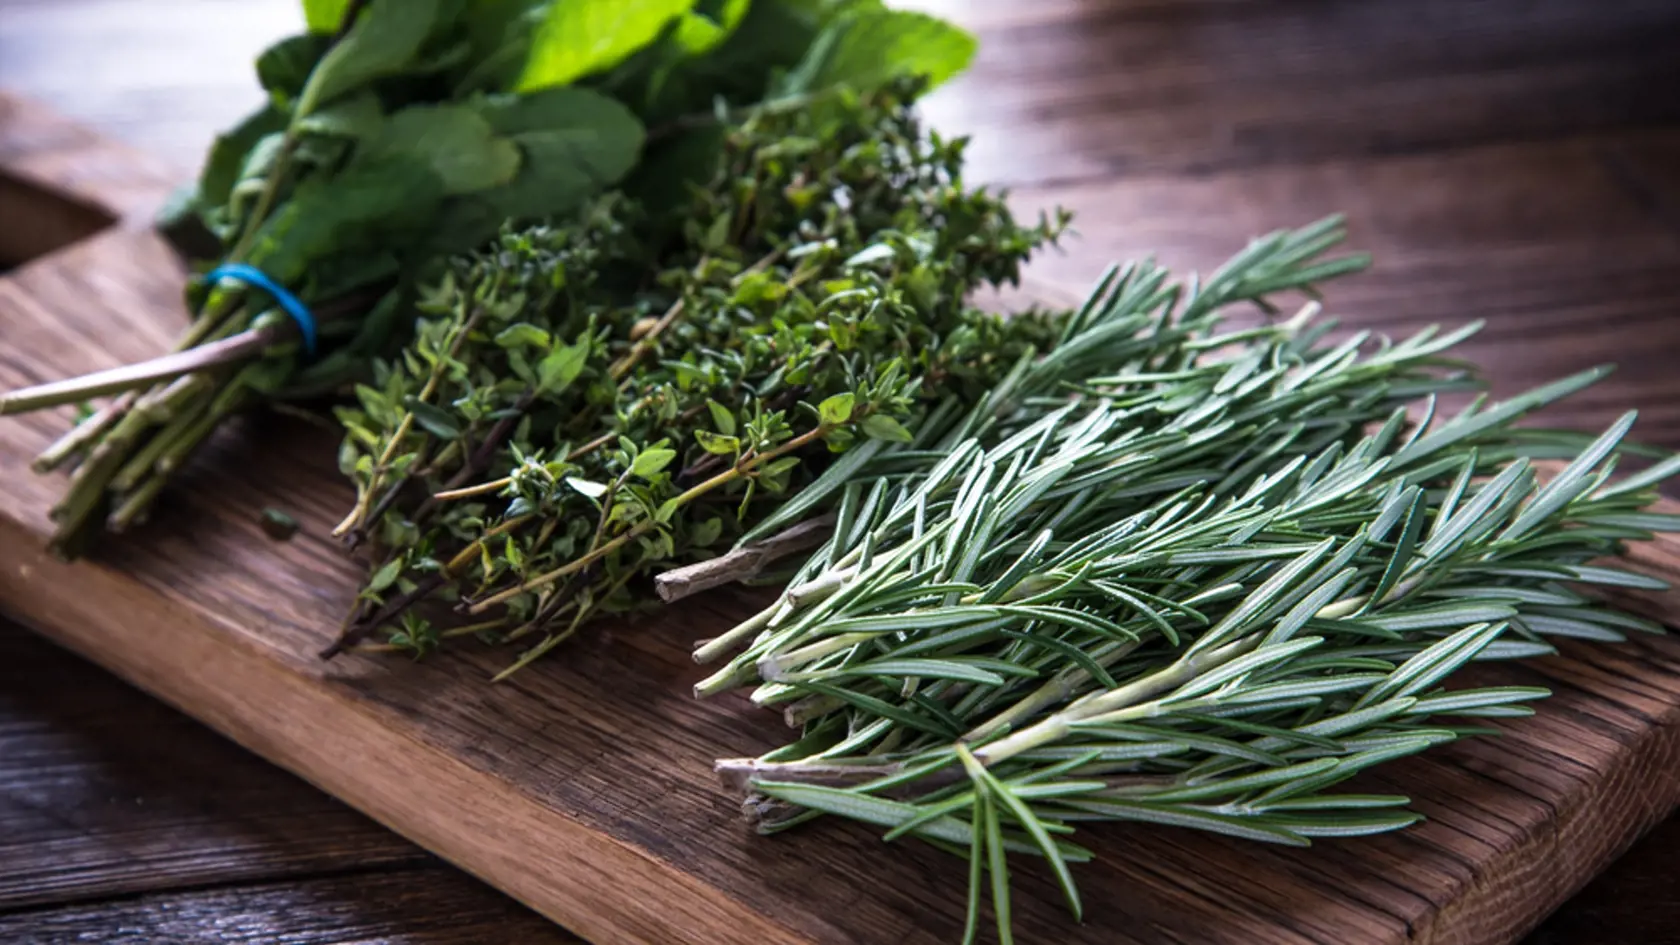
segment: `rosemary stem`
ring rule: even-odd
[[[968,741],[983,741],[1069,698],[1093,678],[1088,670],[1075,666],[1049,680],[1028,696],[974,729],[964,739]],[[1136,649],[1140,644],[1134,641],[1114,645],[1105,653],[1093,655],[1094,661],[1105,669]]]
[[[1022,753],[1065,737],[1076,723],[1125,709],[1193,679],[1197,675],[1249,652],[1259,645],[1261,638],[1258,634],[1236,640],[1213,649],[1186,655],[1164,669],[1110,691],[1096,693],[1041,721],[981,747],[975,753],[977,758],[988,765],[994,765]]]
[[[875,639],[876,633],[848,633],[837,635],[797,649],[764,657],[757,664],[759,674],[762,679],[772,682],[784,681],[793,668],[851,648]]]
[[[694,685],[693,691],[696,698],[707,698],[727,692],[753,681],[755,672],[750,665],[731,662],[726,664],[717,671]]]
[[[693,655],[696,662],[707,663],[720,658],[741,645],[746,639],[763,630],[773,628],[802,604],[817,603],[831,595],[857,572],[853,565],[828,572],[821,577],[784,592],[783,596],[757,614],[721,635],[706,642],[697,648]],[[845,564],[855,559],[858,553],[854,552],[840,563]]]
[[[693,657],[696,662],[702,664],[714,661],[734,649],[744,640],[768,626],[770,620],[776,609],[772,607],[763,610],[717,637],[702,643],[694,650]],[[702,694],[711,694],[700,692],[700,687],[696,686],[696,692]]]

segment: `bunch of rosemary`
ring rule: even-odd
[[[1451,419],[1436,418],[1437,395],[1476,383],[1446,352],[1471,330],[1373,344],[1364,334],[1330,345],[1314,305],[1284,323],[1224,330],[1218,305],[1290,279],[1301,234],[1261,240],[1205,283],[1166,287],[1162,270],[1145,264],[1107,277],[1066,331],[1104,333],[1105,366],[1078,377],[1056,371],[1056,393],[1024,374],[889,477],[830,483],[840,494],[834,530],[772,606],[696,652],[703,663],[740,651],[696,690],[701,697],[750,686],[754,703],[781,708],[802,736],[762,758],[720,761],[726,782],[746,791],[748,815],[770,833],[827,813],[886,828],[888,840],[913,836],[970,859],[969,942],[989,892],[1001,941],[1010,941],[1009,853],[1043,858],[1077,916],[1083,910],[1070,866],[1091,856],[1067,837],[1081,821],[1144,821],[1287,844],[1393,830],[1414,822],[1405,797],[1338,793],[1336,786],[1363,769],[1479,732],[1473,720],[1526,715],[1545,689],[1441,687],[1466,662],[1550,654],[1549,636],[1607,640],[1660,627],[1584,597],[1577,585],[1661,587],[1660,581],[1593,562],[1657,531],[1680,530],[1677,517],[1647,512],[1656,485],[1680,471],[1679,457],[1613,482],[1632,413],[1597,438],[1513,425],[1530,412],[1589,385],[1604,373],[1592,370],[1495,405],[1480,397]],[[1572,459],[1542,484],[1534,459]]]
[[[0,415],[111,397],[38,458],[38,472],[75,465],[68,492],[55,511],[54,549],[75,557],[102,528],[120,532],[145,517],[172,476],[223,422],[253,406],[341,392],[406,335],[416,295],[450,256],[483,246],[509,220],[530,222],[571,214],[645,163],[639,196],[660,204],[696,157],[715,151],[718,122],[739,108],[823,109],[830,93],[911,74],[940,81],[967,65],[973,38],[930,16],[888,9],[877,0],[672,0],[632,4],[604,0],[302,0],[309,31],[274,44],[255,63],[267,103],[213,143],[200,179],[168,209],[160,225],[198,272],[186,291],[194,319],[168,355],[146,362],[0,396]]]
[[[357,485],[358,500],[339,530],[354,541],[367,534],[384,550],[344,641],[391,623],[387,645],[422,653],[447,636],[494,631],[507,640],[542,634],[512,669],[541,655],[595,615],[629,610],[649,598],[626,587],[656,569],[720,552],[838,457],[837,475],[856,470],[885,443],[909,443],[918,430],[978,400],[1027,354],[1053,341],[1059,322],[1038,312],[1003,318],[968,304],[974,288],[1014,281],[1026,256],[1058,235],[1061,221],[1017,225],[999,196],[961,184],[962,144],[923,131],[913,108],[925,82],[903,78],[869,92],[830,95],[819,109],[762,109],[727,127],[719,156],[682,203],[651,210],[618,192],[605,196],[574,221],[505,233],[495,247],[461,260],[427,297],[413,343],[358,391],[360,406],[339,411],[347,430],[340,463]],[[440,632],[413,605],[434,597],[461,601],[470,619]]]

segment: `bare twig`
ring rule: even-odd
[[[797,552],[820,544],[827,539],[836,517],[830,514],[797,525],[781,533],[736,549],[718,557],[661,573],[655,577],[655,588],[661,599],[667,604],[725,584],[745,581],[757,576],[770,564]]]

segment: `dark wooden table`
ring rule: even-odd
[[[1629,367],[1610,392],[1622,402],[1583,405],[1583,423],[1629,403],[1646,411],[1645,436],[1680,447],[1680,135],[1680,4],[1672,0],[1127,0],[923,0],[918,4],[979,26],[984,52],[972,75],[929,105],[937,123],[975,134],[974,174],[1077,207],[1097,249],[1119,255],[1198,227],[1248,225],[1227,240],[1300,219],[1248,219],[1247,207],[1318,207],[1305,182],[1329,183],[1356,197],[1352,220],[1410,259],[1406,285],[1381,287],[1365,298],[1402,319],[1488,317],[1500,347],[1487,349],[1498,372],[1525,375],[1600,352]],[[568,942],[569,935],[308,786],[83,662],[0,619],[0,942]],[[248,62],[258,48],[299,21],[293,0],[0,0],[0,83],[191,168],[212,134],[254,101]],[[1680,819],[1668,821],[1532,934],[1525,945],[1680,944]],[[1185,217],[1186,193],[1256,195],[1252,204],[1208,206],[1204,216]],[[1464,202],[1484,208],[1452,224],[1450,246],[1422,238]],[[1150,215],[1155,186],[1177,210],[1170,220]]]

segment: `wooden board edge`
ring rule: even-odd
[[[0,89],[0,169],[67,199],[105,211],[125,227],[151,226],[153,216],[176,184],[193,179],[190,174],[143,151],[117,141],[34,100]]]
[[[1656,755],[1680,759],[1680,705],[1660,724],[1653,724],[1634,747],[1618,755],[1612,771],[1602,771],[1598,789],[1587,794],[1586,802],[1555,811],[1543,829],[1529,834],[1522,843],[1481,864],[1469,888],[1434,912],[1428,928],[1412,930],[1414,945],[1515,945],[1655,827],[1680,809],[1680,777],[1673,780],[1663,792],[1652,792],[1650,782],[1634,771],[1643,759]],[[1545,895],[1518,891],[1524,885],[1543,884]],[[1512,911],[1511,901],[1531,903],[1530,910]]]
[[[731,939],[765,945],[807,945],[809,940],[671,864],[575,821],[463,761],[397,732],[379,710],[289,668],[277,658],[119,572],[91,563],[68,564],[46,553],[31,530],[7,516],[0,516],[0,605],[10,616],[301,778],[571,931],[599,945],[641,945],[654,941],[719,945],[719,930],[730,929]],[[382,785],[368,773],[422,771],[427,777]],[[109,613],[131,613],[135,622],[119,628],[107,624]],[[277,715],[295,720],[290,727],[273,724]],[[449,810],[449,817],[427,816],[434,810]]]

